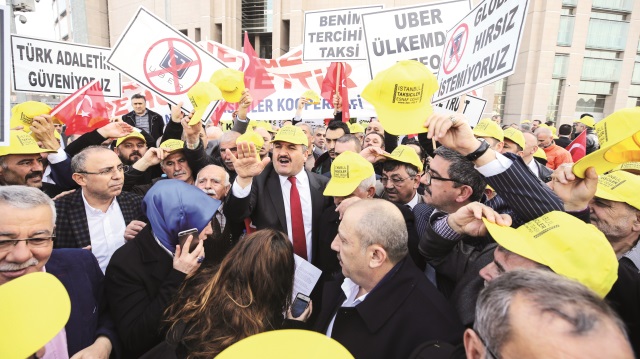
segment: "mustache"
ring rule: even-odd
[[[138,156],[138,157],[142,157],[142,156],[139,151],[135,150],[135,151],[131,153],[129,157]]]
[[[33,171],[26,175],[25,178],[27,180],[32,178],[41,177],[43,176],[43,172],[41,171]]]
[[[27,261],[21,264],[10,263],[0,264],[0,272],[15,271],[21,270],[27,268],[31,266],[36,266],[39,262],[36,258],[32,258]]]
[[[174,172],[173,176],[176,177],[181,175],[185,175],[186,173],[186,171],[182,170],[184,171],[180,171]]]
[[[277,159],[278,161],[282,159],[285,159],[291,161],[291,158],[288,156],[282,155],[284,156],[279,156]]]
[[[210,189],[208,190],[203,190],[205,193],[206,194],[210,196],[217,196],[217,194],[215,190],[214,189]]]

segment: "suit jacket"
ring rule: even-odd
[[[159,114],[148,109],[147,108],[147,112],[149,123],[149,133],[153,139],[147,143],[148,147],[155,147],[156,142],[163,134],[165,125],[163,117]],[[132,111],[122,116],[122,120],[130,125],[134,127],[136,126],[135,119],[136,113]]]
[[[105,276],[105,287],[106,295],[123,349],[123,357],[128,358],[137,358],[161,342],[164,338],[166,333],[162,329],[161,321],[163,314],[185,278],[185,274],[173,269],[173,259],[158,243],[153,236],[150,225],[146,225],[135,238],[116,250],[107,268]]]
[[[111,357],[118,359],[120,350],[119,342],[114,325],[108,313],[106,298],[104,297],[103,282],[104,277],[96,259],[90,251],[79,249],[54,249],[45,267],[47,272],[53,275],[62,282],[69,295],[71,302],[71,310],[70,317],[65,327],[69,357],[94,343],[98,336],[105,336],[109,338],[113,347]]]
[[[341,343],[357,358],[406,358],[420,344],[429,340],[440,340],[454,344],[461,342],[462,338],[463,328],[453,309],[445,299],[409,259],[405,258],[396,265],[377,285],[367,296],[365,300],[354,307],[340,307],[346,298],[341,288],[342,281],[326,282],[323,298],[323,307],[313,329],[324,334],[334,316],[336,316],[332,331],[331,337]]]
[[[229,192],[224,208],[224,215],[233,222],[238,222],[250,217],[257,229],[271,228],[287,233],[287,228],[285,208],[279,176],[275,171],[273,164],[269,163],[262,173],[253,179],[251,191],[246,198],[238,198],[233,195],[233,191]],[[323,195],[324,190],[328,181],[326,177],[307,171],[307,175],[309,180],[312,206],[311,210],[312,218],[312,263],[317,265],[317,256],[318,250],[317,245],[319,233],[320,218],[325,208],[331,207],[332,199]]]
[[[91,244],[90,235],[86,213],[82,196],[82,190],[76,190],[75,192],[62,197],[55,201],[57,217],[56,222],[56,237],[54,244],[54,248],[80,248],[85,247]],[[120,195],[116,196],[116,198],[120,207],[126,224],[143,215],[141,208],[141,196],[123,191]]]

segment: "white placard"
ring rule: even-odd
[[[453,26],[447,34],[447,38],[438,75],[439,89],[433,97],[433,101],[442,101],[491,83],[510,75],[514,72],[529,4],[529,0],[484,0],[458,23]]]
[[[437,3],[430,3],[425,5],[396,8],[364,14],[362,20],[365,32],[366,49],[369,62],[371,79],[379,72],[388,68],[398,61],[414,59],[423,63],[436,73],[440,67],[441,57],[446,36],[446,31],[471,9],[471,0],[457,0]]]
[[[111,68],[107,63],[107,59],[111,52],[109,48],[55,41],[17,35],[11,35],[12,76],[13,91],[21,92],[68,95],[72,94],[95,79],[99,80],[105,97],[121,98],[121,79],[120,72]]]
[[[476,125],[482,117],[487,101],[484,99],[467,94],[463,106],[462,112],[465,116],[472,127]],[[457,113],[461,103],[461,97],[456,97],[432,105],[435,113],[439,113],[450,114]]]
[[[322,273],[322,271],[301,257],[296,254],[294,254],[296,268],[294,276],[294,283],[292,297],[294,300],[297,293],[302,293],[309,296],[313,290]]]
[[[303,61],[339,61],[362,60],[366,59],[365,45],[361,18],[362,14],[382,9],[383,5],[374,5],[370,6],[345,8],[337,9],[305,12],[303,51]]]

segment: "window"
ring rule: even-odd
[[[200,42],[201,40],[201,28],[195,28],[194,39],[195,42]]]
[[[181,33],[188,37],[188,31],[187,29],[178,30],[181,32]]]
[[[640,98],[636,97],[629,97],[627,101],[626,108],[635,107],[636,107],[640,106]]]
[[[638,97],[640,97],[640,85],[630,85],[629,88],[629,96]]]
[[[594,8],[618,11],[627,12],[631,12],[633,8],[633,0],[592,0],[592,8]]]
[[[242,6],[242,32],[246,31],[250,33],[271,33],[273,30],[273,0],[242,0],[241,4]]]
[[[554,61],[554,65],[552,77],[555,78],[566,78],[566,75],[569,62],[569,58],[568,54],[556,54]]]
[[[629,26],[629,23],[625,22],[600,19],[591,17],[588,29],[586,45],[587,48],[618,50],[624,50]]]
[[[621,52],[615,51],[592,50],[591,50],[585,50],[584,53],[584,57],[591,58],[613,59],[621,59]]]
[[[219,42],[217,43],[222,43],[222,24],[220,23],[216,23],[215,25],[215,29],[214,38],[213,36],[214,41]]]
[[[579,98],[576,104],[576,112],[582,112],[603,113],[605,105],[606,97],[603,95],[579,94]]]
[[[564,87],[564,80],[558,79],[553,79],[551,85],[550,96],[550,100],[547,112],[546,120],[555,122],[557,117],[561,94]],[[567,58],[568,60],[568,56],[564,56]]]
[[[507,79],[507,77],[495,82],[494,87],[495,88],[494,93],[493,111],[499,113],[501,117],[504,116],[504,108],[506,101]]]
[[[631,81],[632,84],[640,84],[640,62],[635,62],[634,64],[634,68]]]
[[[572,15],[562,15],[560,19],[559,29],[557,39],[557,46],[571,46],[574,26],[575,21],[575,17]]]
[[[600,82],[580,81],[578,93],[585,93],[605,95],[609,95],[613,93],[613,83],[605,82]]]
[[[590,58],[584,58],[582,70],[581,80],[594,81],[617,82],[619,81],[621,68],[621,60],[600,59]]]
[[[576,0],[562,0],[562,5],[565,6],[569,6],[573,7],[577,6],[578,1]]]

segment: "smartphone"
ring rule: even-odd
[[[192,228],[187,230],[178,233],[178,237],[180,248],[184,248],[184,245],[187,239],[190,235],[193,235],[193,237],[190,245],[189,252],[191,252],[195,249],[199,242],[199,239],[198,232],[197,228]]]
[[[291,309],[291,313],[294,318],[299,318],[309,305],[310,299],[310,297],[305,295],[301,293],[297,293],[296,297],[292,304]]]

